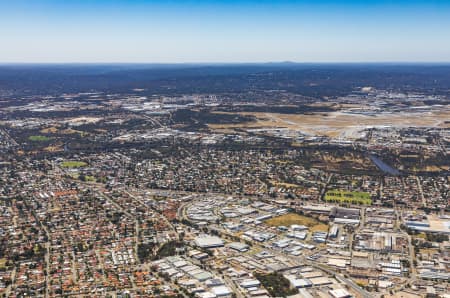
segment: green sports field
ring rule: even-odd
[[[61,167],[66,168],[76,168],[83,167],[87,166],[87,163],[82,161],[65,161],[61,163]]]
[[[27,138],[31,141],[36,142],[43,142],[51,140],[52,138],[46,136],[40,135],[32,135],[34,136],[30,136]]]
[[[347,203],[356,204],[364,204],[368,205],[372,204],[372,200],[369,193],[363,192],[352,191],[338,190],[329,190],[325,195],[325,200],[329,202]]]

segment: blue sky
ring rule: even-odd
[[[311,62],[450,62],[450,0],[422,0],[398,1],[367,0],[356,1],[344,0],[272,1],[232,0],[226,1],[88,0],[0,0],[0,62],[151,62],[172,63],[195,62],[257,62],[280,61]]]

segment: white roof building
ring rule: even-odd
[[[224,286],[219,286],[211,288],[211,292],[215,294],[217,297],[221,297],[231,295],[232,293],[232,292],[228,287]]]
[[[194,241],[197,246],[203,248],[211,248],[220,247],[224,246],[224,243],[222,239],[216,236],[205,235],[201,235],[201,236],[196,237]]]

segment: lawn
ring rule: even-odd
[[[311,231],[328,231],[328,225],[324,224],[313,218],[298,214],[294,213],[288,213],[283,215],[269,219],[265,223],[270,226],[289,226],[295,224],[299,225],[303,225],[309,227]]]
[[[423,232],[420,233],[413,236],[416,238],[426,239],[426,234]]]
[[[41,135],[32,135],[34,136],[30,136],[27,138],[31,141],[36,142],[44,142],[49,141],[53,138]]]
[[[61,163],[61,166],[64,168],[76,168],[83,167],[87,166],[87,163],[82,161],[65,161]]]
[[[78,179],[85,182],[95,182],[96,180],[97,179],[93,176],[87,175],[81,175],[77,173],[74,173],[70,175],[73,179]]]
[[[370,194],[365,192],[350,191],[340,190],[329,190],[325,195],[325,200],[329,202],[349,203],[356,204],[364,204],[368,205],[372,204],[372,201],[370,197]]]
[[[85,175],[85,181],[88,182],[95,182],[96,180],[97,179],[93,176],[87,175]]]

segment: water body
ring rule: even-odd
[[[376,156],[372,154],[370,156],[371,161],[383,172],[390,175],[397,176],[401,174],[402,173],[398,170],[392,167],[384,162]]]

